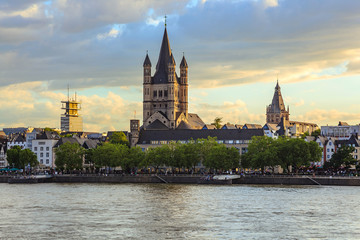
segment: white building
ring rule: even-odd
[[[32,150],[37,156],[39,163],[47,167],[54,168],[55,166],[55,154],[53,148],[58,141],[60,137],[59,136],[56,132],[44,132],[36,139],[32,140]]]
[[[12,134],[11,136],[10,134],[9,141],[7,143],[7,149],[10,149],[14,147],[15,146],[20,146],[23,150],[26,146],[26,142],[24,134]]]
[[[330,137],[334,137],[340,140],[348,140],[353,135],[359,136],[360,128],[360,124],[358,125],[353,125],[351,126],[344,122],[339,122],[339,125],[337,126],[321,126],[321,135],[323,136]]]

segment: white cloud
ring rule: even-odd
[[[96,35],[98,40],[103,40],[109,38],[117,38],[118,36],[123,34],[125,27],[125,25],[115,25],[106,33]]]
[[[278,4],[278,0],[263,0],[263,3],[265,8],[272,7],[276,7],[280,4]]]

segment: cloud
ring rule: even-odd
[[[98,34],[97,37],[98,40],[103,40],[109,38],[116,38],[123,33],[124,29],[125,29],[125,25],[114,25],[110,30],[109,32],[101,34]]]
[[[360,113],[356,112],[348,113],[350,112],[343,112],[335,109],[327,110],[318,109],[314,109],[314,110],[309,111],[302,115],[298,115],[293,117],[295,119],[299,121],[304,121],[316,123],[323,125],[329,124],[330,125],[335,125],[340,121],[345,121],[352,125],[359,124],[360,114]]]
[[[32,82],[12,85],[4,87],[0,87],[0,103],[1,127],[8,127],[30,126],[39,127],[52,127],[59,128],[60,124],[60,115],[65,111],[61,109],[61,101],[67,99],[67,96],[62,93],[56,93],[48,90],[46,85],[41,82]],[[110,130],[127,130],[129,127],[129,119],[134,116],[134,111],[141,113],[142,106],[141,102],[128,101],[109,91],[106,96],[91,95],[89,96],[78,95],[77,97],[82,103],[82,109],[80,113],[83,117],[84,131],[97,131],[102,132]],[[138,113],[137,117],[140,117]]]
[[[241,100],[237,100],[233,102],[226,101],[221,104],[216,105],[212,104],[202,103],[204,104],[193,104],[190,106],[191,112],[195,112],[201,117],[204,122],[209,124],[212,123],[215,117],[221,117],[224,124],[225,123],[241,124],[250,123],[257,123],[262,124],[265,120],[265,114],[258,114],[252,113],[248,111],[247,106],[245,102]]]

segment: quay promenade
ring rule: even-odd
[[[197,184],[201,183],[212,184],[212,183],[217,184],[220,182],[204,181],[204,175],[192,175],[188,174],[170,175],[143,174],[139,175],[133,175],[111,174],[106,175],[90,174],[68,174],[64,175],[55,175],[46,181],[46,183],[161,183],[184,184]],[[360,186],[360,177],[326,176],[297,175],[292,176],[290,175],[247,175],[236,179],[228,180],[223,184],[242,184],[275,185],[322,185],[329,186],[333,185],[338,186]],[[1,175],[0,178],[0,183],[8,183],[8,179],[13,176]]]

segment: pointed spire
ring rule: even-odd
[[[283,99],[282,97],[280,88],[278,80],[276,85],[274,94],[272,102],[272,107],[273,111],[278,112],[284,112],[286,111]]]
[[[277,83],[275,89],[276,90],[280,90],[280,88],[278,79],[277,78]]]
[[[147,52],[143,65],[143,67],[147,66],[151,66],[150,67],[152,66],[151,63],[151,62],[149,58],[148,54]]]
[[[181,68],[186,67],[188,67],[188,65],[184,55],[183,56],[180,66]]]
[[[171,52],[171,56],[170,56],[168,64],[175,65],[176,65],[174,58],[172,53]]]
[[[156,72],[167,72],[167,65],[169,61],[169,59],[171,55],[171,51],[168,37],[167,30],[165,27],[162,43],[160,50],[159,57],[156,67]]]

